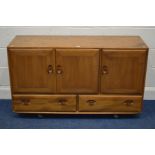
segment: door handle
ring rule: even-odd
[[[52,65],[49,65],[48,68],[48,74],[52,74],[53,73],[53,69]]]
[[[63,72],[62,68],[59,64],[57,67],[56,73],[58,74],[62,74]]]
[[[108,68],[105,64],[102,68],[102,74],[108,74]]]
[[[62,74],[63,73],[62,69],[57,69],[57,74]]]

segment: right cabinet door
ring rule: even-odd
[[[147,51],[135,50],[103,50],[101,56],[101,93],[106,93],[129,94],[139,94],[143,93],[143,89],[145,74]]]

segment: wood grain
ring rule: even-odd
[[[148,48],[147,46],[139,36],[16,36],[13,40],[8,46],[8,48],[132,48],[139,49]]]

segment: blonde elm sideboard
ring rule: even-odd
[[[10,78],[12,98],[13,111],[17,113],[38,113],[61,114],[136,114],[142,112],[145,79],[148,53],[148,47],[139,36],[16,36],[8,46],[8,54]]]

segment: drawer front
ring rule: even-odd
[[[16,112],[71,112],[76,111],[76,95],[41,95],[13,95],[13,110]]]
[[[140,112],[141,110],[141,108],[142,96],[123,96],[101,95],[80,95],[79,98],[79,111],[86,112]]]

